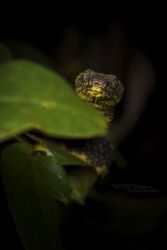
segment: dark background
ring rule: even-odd
[[[1,35],[2,39],[6,38],[24,41],[31,44],[45,53],[54,60],[56,66],[56,70],[69,80],[73,81],[73,71],[71,75],[64,65],[70,64],[70,60],[75,60],[75,56],[77,57],[76,64],[79,68],[89,68],[89,56],[87,60],[83,61],[83,54],[76,55],[79,47],[79,52],[82,51],[89,55],[89,39],[94,39],[95,46],[97,41],[101,40],[101,46],[103,47],[106,36],[111,28],[111,24],[116,23],[120,25],[128,38],[129,43],[140,50],[148,59],[153,66],[156,77],[155,85],[142,111],[137,123],[133,128],[119,144],[119,149],[128,162],[128,166],[125,172],[116,172],[114,176],[114,182],[130,184],[137,183],[143,185],[151,185],[159,192],[148,192],[140,193],[130,190],[119,190],[119,195],[127,196],[133,199],[140,199],[143,205],[143,196],[149,204],[149,199],[161,199],[156,202],[161,205],[161,201],[166,195],[166,163],[165,152],[166,144],[164,139],[165,133],[165,119],[164,102],[166,98],[166,71],[164,66],[166,65],[166,57],[165,53],[166,45],[165,41],[166,29],[165,17],[163,12],[163,8],[157,8],[160,6],[141,6],[136,3],[134,6],[116,6],[112,2],[107,6],[102,3],[98,6],[91,6],[85,3],[80,3],[77,9],[70,10],[64,1],[64,7],[59,9],[58,5],[54,10],[49,5],[49,11],[41,13],[39,8],[35,13],[20,11],[20,13],[7,14],[1,21]],[[8,212],[5,197],[1,205],[1,217],[2,241],[5,245],[5,249],[11,248],[21,249],[21,246]],[[160,226],[152,232],[151,230],[141,235],[133,237],[128,236],[128,240],[132,240],[132,244],[126,241],[125,245],[133,249],[134,246],[138,249],[151,249],[152,244],[159,244],[166,239],[166,233],[162,235],[158,233],[161,229],[161,222],[159,222]],[[86,210],[82,211],[79,225],[74,221],[73,227],[81,227],[84,234],[84,218],[92,216],[95,208],[95,221],[101,212],[101,207],[97,204],[88,203]],[[109,70],[108,66],[105,67],[107,58],[103,55],[104,65],[102,61],[100,66],[95,63],[94,68],[101,69],[107,73]],[[113,244],[113,249],[118,249],[121,244],[116,245],[118,233],[111,243],[102,233],[102,238],[108,242]],[[92,243],[95,239],[95,234],[100,232],[91,232],[91,226],[87,231],[92,233],[93,237],[92,242],[86,234],[86,239]],[[77,39],[82,42],[74,42],[74,45],[69,38],[73,34],[77,35]],[[67,31],[69,31],[69,35],[67,40],[65,40]],[[162,212],[161,221],[165,216],[162,208]],[[154,236],[158,236],[156,240],[151,243]],[[151,239],[145,244],[145,238]],[[74,51],[74,57],[70,54]],[[61,51],[68,51],[65,54]]]

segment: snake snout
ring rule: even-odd
[[[90,94],[91,96],[96,98],[97,96],[97,98],[101,97],[102,93],[103,95],[102,87],[102,83],[94,81],[95,82],[92,82],[89,92],[89,96]]]

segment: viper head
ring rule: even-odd
[[[123,94],[124,88],[122,84],[115,75],[109,74],[107,74],[97,73],[92,70],[88,69],[90,70],[86,70],[78,75],[75,81],[75,86],[76,92],[81,99],[90,103],[95,103],[109,105],[116,105],[120,100]]]

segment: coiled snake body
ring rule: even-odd
[[[98,110],[104,114],[106,120],[106,124],[109,125],[113,119],[114,111],[116,105],[122,97],[124,91],[124,87],[122,83],[118,79],[115,75],[109,74],[97,73],[92,70],[86,70],[81,73],[76,77],[75,84],[75,89],[77,94],[82,100],[87,102],[91,104]],[[95,167],[98,173],[100,173],[106,170],[106,167],[110,165],[112,161],[112,155],[113,147],[108,139],[103,137],[94,138],[87,140],[73,141],[72,146],[67,147],[72,153],[86,162]]]

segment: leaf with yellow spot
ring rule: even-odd
[[[103,116],[100,114],[92,107],[88,104],[81,101],[67,82],[61,77],[54,72],[42,66],[27,60],[12,60],[8,62],[0,65],[0,109],[1,113],[0,132],[0,142],[13,137],[14,137],[23,132],[26,132],[32,129],[35,129],[50,136],[57,137],[82,138],[86,138],[105,134],[105,122]]]

